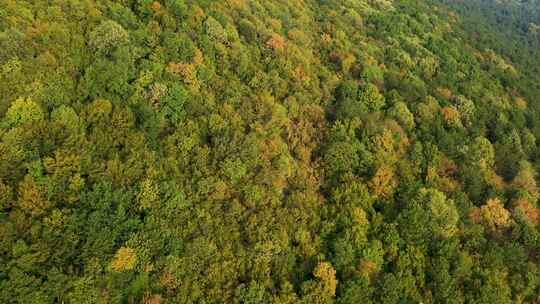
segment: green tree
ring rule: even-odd
[[[13,102],[8,109],[6,115],[6,123],[10,126],[16,126],[29,123],[38,122],[44,120],[45,116],[39,104],[28,98],[19,98]]]
[[[112,20],[104,20],[90,32],[89,37],[89,46],[99,53],[108,54],[116,48],[125,44],[129,42],[129,34],[121,25],[116,22]]]

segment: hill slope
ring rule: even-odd
[[[46,1],[0,0],[0,303],[518,303],[540,302],[538,186],[538,86],[532,86],[539,67],[534,44],[521,43],[523,50],[515,54],[500,44],[500,38],[520,44],[520,33],[508,26],[505,34],[484,14],[479,27],[468,27],[486,6],[464,9],[466,4],[434,1],[316,1],[64,0]]]

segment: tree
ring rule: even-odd
[[[538,224],[540,220],[540,212],[536,206],[529,199],[525,197],[518,197],[512,204],[514,207],[513,211],[514,217],[521,220],[534,226]]]
[[[448,125],[454,127],[461,127],[462,125],[459,111],[454,107],[452,106],[442,107],[441,111],[443,115],[443,117]]]
[[[319,262],[313,272],[313,274],[316,279],[317,280],[304,282],[303,287],[302,285],[304,295],[302,299],[302,303],[308,303],[321,304],[332,303],[334,298],[337,285],[336,273],[334,269],[330,263],[326,262]]]
[[[427,208],[427,214],[426,223],[432,230],[435,234],[435,236],[443,239],[451,237],[457,233],[457,225],[459,221],[459,215],[456,207],[453,201],[446,198],[446,196],[441,192],[435,189],[430,189],[422,188],[419,192],[415,199],[415,201],[419,206]]]
[[[266,43],[266,47],[272,50],[277,51],[283,51],[286,44],[286,40],[280,35],[276,33],[273,33],[270,37]]]
[[[160,196],[159,189],[153,180],[146,178],[140,183],[139,190],[137,197],[138,202],[139,206],[142,210],[146,210],[159,207],[158,205]]]
[[[334,296],[337,287],[336,272],[330,263],[326,262],[320,262],[317,266],[313,273],[315,277],[319,279],[324,289],[329,295]]]
[[[483,137],[477,137],[470,146],[465,152],[465,155],[470,164],[479,168],[482,170],[486,170],[490,168],[494,165],[495,159],[495,151],[492,144],[487,138]]]
[[[511,216],[510,212],[504,208],[504,206],[501,201],[497,198],[491,198],[485,204],[478,208],[479,207],[472,208],[469,213],[469,217],[472,221],[476,223],[480,223],[484,225],[492,232],[498,233],[505,229],[510,227],[512,223]]]
[[[127,31],[119,24],[112,20],[105,20],[92,30],[89,35],[89,43],[90,47],[96,51],[101,54],[108,54],[116,48],[125,44],[129,41],[129,35]]]
[[[475,114],[476,109],[475,105],[473,101],[463,96],[460,96],[456,97],[456,107],[459,112],[459,116],[460,116],[464,126],[469,127],[473,125]]]
[[[360,103],[366,105],[368,110],[372,112],[380,111],[385,105],[385,100],[384,96],[380,94],[379,89],[375,85],[371,84],[367,84],[367,85],[361,88],[359,94],[358,98]]]
[[[43,188],[36,182],[35,178],[31,177],[30,175],[26,175],[23,181],[19,184],[18,195],[18,206],[22,211],[27,213],[33,217],[37,217],[42,216],[47,212],[54,206],[54,202],[49,201],[45,195]]]
[[[57,123],[62,126],[70,132],[78,132],[82,125],[80,119],[78,115],[73,108],[63,105],[54,109],[51,114],[51,120]]]
[[[391,167],[383,165],[376,171],[375,175],[371,179],[369,184],[374,196],[380,198],[390,198],[393,192],[397,185],[397,182],[395,178],[393,169]]]
[[[409,110],[405,102],[398,101],[388,110],[388,115],[396,119],[405,129],[410,130],[415,127],[414,116]]]
[[[36,122],[44,120],[45,116],[39,104],[28,98],[18,98],[11,104],[6,114],[6,123],[10,126],[16,126],[29,123]]]
[[[442,238],[449,238],[456,234],[458,229],[457,227],[459,220],[459,214],[453,200],[447,199],[443,193],[434,189],[421,189],[417,198],[417,199],[422,205],[426,204],[428,206],[429,218],[429,222],[436,235]]]
[[[338,103],[336,109],[336,116],[338,119],[342,119],[358,117],[362,117],[371,112],[376,112],[381,110],[385,105],[385,99],[376,86],[372,84],[368,84],[360,88],[354,81],[346,81],[339,86],[336,90],[336,97]]]
[[[2,212],[7,209],[11,207],[13,204],[12,199],[13,201],[13,192],[11,188],[0,180],[0,212]]]
[[[204,26],[205,24],[205,28],[206,34],[214,40],[223,43],[227,41],[227,36],[226,32],[220,23],[215,19],[211,16],[209,16],[206,20]]]
[[[434,241],[441,241],[454,237],[458,231],[459,214],[457,209],[453,200],[447,199],[443,193],[435,189],[425,188],[421,188],[399,217],[399,224],[402,230],[402,234],[405,240],[413,244],[423,245],[427,245]]]
[[[136,255],[133,249],[126,247],[119,248],[110,264],[110,266],[113,271],[120,272],[128,270],[133,270],[135,266],[136,262]]]
[[[514,178],[512,182],[512,186],[519,190],[523,190],[528,192],[531,195],[537,198],[539,196],[539,192],[536,181],[536,173],[530,163],[524,160],[520,162],[520,168],[518,174]]]

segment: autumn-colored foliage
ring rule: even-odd
[[[334,296],[336,289],[337,285],[336,272],[330,263],[326,262],[320,262],[314,271],[314,276],[319,279],[320,279],[324,287],[330,295]]]
[[[394,1],[128,0],[0,0],[0,303],[142,303],[335,304],[368,303],[538,303],[540,286],[540,220],[538,183],[540,123],[540,53],[538,0],[472,1],[432,0]]]
[[[460,115],[457,109],[451,106],[449,107],[442,107],[441,111],[445,120],[449,125],[454,126],[460,126],[461,124]]]
[[[469,214],[470,219],[474,222],[483,224],[492,231],[499,232],[504,229],[509,227],[512,223],[511,216],[510,212],[505,208],[500,199],[496,198],[490,198],[485,204],[480,207],[476,207],[471,210]]]
[[[134,250],[130,248],[126,247],[121,247],[117,251],[112,260],[110,265],[113,270],[119,272],[133,269],[135,265],[136,261],[136,256]]]
[[[519,214],[517,215],[522,217],[534,225],[538,224],[540,220],[540,212],[537,207],[526,198],[522,197],[521,197],[517,199],[513,202],[513,203],[515,210],[515,211]]]
[[[283,50],[286,44],[286,40],[280,35],[276,33],[273,33],[270,37],[268,41],[266,42],[266,46],[272,50],[281,51]]]
[[[392,168],[387,166],[382,166],[377,170],[375,174],[371,179],[369,184],[371,189],[376,197],[387,198],[392,194],[397,184]]]

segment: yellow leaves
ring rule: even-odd
[[[345,73],[348,73],[351,68],[356,61],[356,57],[353,54],[349,53],[345,53],[341,58],[340,62],[342,71]]]
[[[349,71],[357,60],[357,58],[351,53],[347,53],[339,51],[333,51],[329,53],[328,57],[329,61],[330,61],[339,65],[341,69],[345,73]]]
[[[380,130],[378,134],[373,137],[372,141],[374,156],[378,164],[392,165],[396,163],[400,157],[405,152],[407,147],[409,144],[409,140],[406,134],[396,121],[392,120],[386,120],[384,129]]]
[[[280,31],[282,28],[282,24],[281,20],[274,18],[269,18],[268,23],[268,25],[272,30],[276,31]]]
[[[185,84],[196,90],[201,86],[197,77],[197,67],[198,67],[204,64],[204,55],[201,50],[197,48],[194,52],[192,63],[182,63],[170,62],[167,67],[167,71],[172,74],[180,77]]]
[[[528,102],[522,97],[519,97],[519,96],[515,98],[515,104],[518,108],[522,110],[526,110],[528,106]]]
[[[199,66],[203,64],[204,62],[204,56],[201,50],[197,48],[195,51],[195,53],[193,59],[193,64],[197,66]]]
[[[304,85],[308,85],[311,80],[311,79],[305,71],[303,67],[301,66],[297,66],[293,71],[293,76],[296,80]]]
[[[336,272],[332,265],[328,262],[320,262],[314,271],[314,276],[319,279],[322,283],[325,290],[332,296],[334,296],[338,282],[336,278]]]
[[[161,288],[172,288],[176,286],[176,280],[172,273],[168,271],[166,271],[162,274],[161,274],[157,280],[157,286],[159,286]]]
[[[443,114],[443,117],[446,122],[449,126],[458,127],[462,126],[461,125],[461,120],[459,111],[453,106],[446,106],[441,109],[441,113]]]
[[[438,87],[436,90],[437,93],[441,96],[448,100],[449,99],[453,96],[453,94],[451,90],[449,88],[445,87]]]
[[[522,162],[520,165],[520,170],[518,174],[514,178],[512,182],[512,186],[518,189],[525,190],[536,198],[540,195],[539,190],[535,180],[536,173],[530,164],[526,162]]]
[[[417,198],[416,198],[423,208],[423,206],[428,207],[425,221],[424,225],[429,225],[430,228],[437,237],[444,238],[448,238],[456,234],[458,230],[459,214],[453,200],[447,199],[444,193],[432,188],[424,188],[419,191]]]
[[[232,7],[240,9],[246,9],[247,7],[246,1],[244,0],[228,0],[226,1],[229,6]]]
[[[392,168],[386,165],[382,165],[376,172],[369,183],[369,186],[374,196],[378,198],[386,198],[390,197],[394,190],[397,186],[397,182],[395,179],[394,172]]]
[[[150,7],[155,11],[159,11],[161,8],[161,4],[157,1],[155,1],[151,3]]]
[[[499,232],[502,230],[510,227],[512,223],[511,216],[510,212],[505,208],[500,199],[496,198],[490,198],[486,203],[486,204],[478,208],[478,207],[473,208],[469,213],[469,217],[472,222],[482,224],[492,231],[495,232]]]
[[[51,24],[49,22],[42,20],[38,19],[34,21],[33,21],[31,26],[26,29],[26,34],[29,38],[34,39],[40,36],[45,34],[50,31]]]
[[[46,226],[51,229],[56,230],[64,229],[64,226],[68,221],[62,209],[54,209],[49,216],[45,217],[43,221]]]
[[[22,69],[22,62],[18,58],[14,58],[9,60],[2,65],[0,65],[0,78],[7,77],[11,74],[19,73]]]
[[[324,44],[328,44],[328,43],[332,42],[332,37],[331,35],[327,33],[323,33],[321,36],[321,40]]]
[[[353,208],[351,212],[351,216],[354,223],[358,225],[365,226],[369,225],[369,221],[367,215],[367,214],[362,208],[356,207],[357,208]]]
[[[214,190],[210,197],[215,200],[222,200],[227,199],[230,195],[230,191],[228,186],[226,182],[222,180],[218,180],[214,185]]]
[[[145,304],[161,304],[163,300],[163,298],[158,294],[145,294],[143,297],[142,303]]]
[[[90,32],[89,37],[88,43],[91,48],[101,54],[107,54],[119,47],[128,43],[129,41],[129,33],[121,25],[116,22],[112,20],[104,20]]]
[[[196,5],[193,7],[192,16],[194,19],[200,21],[205,17],[205,13],[204,11],[200,6]]]
[[[389,109],[387,113],[391,117],[392,117],[398,121],[403,128],[410,130],[415,127],[414,116],[410,111],[407,106],[405,102],[396,102],[393,107]]]
[[[49,209],[54,205],[46,199],[48,198],[44,197],[45,192],[35,181],[31,176],[27,175],[19,185],[18,193],[19,195],[18,205],[24,212],[28,213],[33,216],[38,216],[42,215]]]
[[[318,105],[311,104],[307,104],[297,107],[296,101],[294,104],[289,106],[289,111],[293,108],[297,108],[298,111],[298,115],[289,121],[286,127],[287,137],[287,141],[289,149],[293,150],[298,159],[309,162],[311,157],[311,153],[315,148],[322,138],[322,132],[319,131],[324,128],[326,122],[324,118],[324,109]]]
[[[13,196],[12,189],[7,185],[3,183],[1,179],[0,180],[0,211],[4,210],[12,205]]]
[[[46,170],[46,172],[60,178],[70,177],[74,174],[80,171],[81,163],[80,155],[72,154],[66,151],[57,150],[55,154],[55,158],[48,157],[44,159],[43,164]]]
[[[54,158],[48,157],[43,160],[43,164],[46,172],[48,174],[51,181],[59,185],[66,185],[68,188],[59,188],[58,194],[64,200],[69,203],[74,203],[79,200],[81,191],[84,186],[84,179],[80,176],[81,164],[81,160],[80,155],[72,154],[66,151],[57,150]]]
[[[365,277],[369,277],[379,269],[378,264],[366,258],[362,258],[359,264],[358,269],[361,275]]]
[[[433,120],[436,113],[440,110],[440,106],[437,100],[431,96],[429,96],[426,100],[426,101],[418,105],[417,110],[418,115],[420,120],[425,121],[429,121]]]
[[[494,51],[490,49],[489,49],[484,52],[484,57],[485,61],[495,67],[515,77],[518,75],[518,72],[513,65],[500,56]]]
[[[392,134],[388,129],[385,129],[382,133],[382,134],[377,135],[374,140],[374,143],[377,149],[381,151],[381,152],[392,153],[394,149],[394,142]]]
[[[486,170],[485,175],[486,182],[490,185],[494,187],[499,191],[505,190],[507,186],[503,178],[497,174],[494,170],[488,169],[490,170]]]
[[[19,98],[13,102],[8,109],[6,115],[5,114],[6,119],[10,125],[15,126],[19,125],[44,120],[44,114],[39,104],[28,98]]]
[[[310,42],[308,37],[305,32],[298,28],[294,28],[294,29],[289,30],[287,34],[288,38],[295,42],[296,43],[301,46],[306,46]]]
[[[429,166],[427,170],[427,175],[426,177],[427,181],[433,183],[437,189],[439,189],[444,192],[451,192],[457,189],[459,185],[457,181],[455,180],[455,176],[458,172],[458,168],[456,164],[451,160],[443,156],[439,163],[437,167]]]
[[[115,185],[121,185],[124,179],[125,174],[122,162],[119,159],[115,158],[117,159],[112,159],[107,161],[106,164],[105,174],[106,176],[111,178],[111,179]]]
[[[520,217],[524,219],[530,223],[534,225],[538,225],[540,218],[540,213],[538,209],[528,198],[520,197],[513,202],[514,208],[514,212]]]
[[[69,179],[68,190],[66,193],[66,201],[70,203],[74,203],[78,201],[80,198],[80,194],[84,187],[85,183],[84,179],[78,174],[76,174]]]
[[[103,99],[97,99],[89,105],[88,104],[86,114],[89,122],[93,122],[94,123],[104,119],[110,115],[113,107],[111,102],[107,100]]]
[[[176,63],[170,62],[167,68],[167,71],[172,74],[178,75],[182,78],[183,82],[193,88],[199,88],[199,84],[196,73],[196,67],[194,64],[186,63]]]
[[[276,33],[273,33],[268,41],[267,40],[266,47],[275,51],[280,51],[284,50],[286,44],[286,40],[280,35]]]
[[[385,120],[386,127],[384,132],[384,136],[390,136],[390,138],[393,142],[393,148],[395,153],[402,155],[406,150],[410,143],[410,141],[406,133],[403,129],[398,123],[398,122],[392,119]],[[397,135],[398,139],[394,140]]]
[[[432,78],[436,73],[439,67],[439,63],[438,59],[434,57],[429,56],[421,59],[419,64],[422,71],[423,76],[427,78],[428,79],[432,79]]]
[[[139,204],[139,208],[144,210],[149,209],[155,207],[159,200],[159,189],[152,179],[146,178],[140,183],[139,190],[137,197],[137,200]]]
[[[261,169],[256,175],[256,179],[260,182],[278,191],[282,191],[293,171],[294,165],[292,158],[289,153],[289,147],[282,137],[283,130],[289,123],[286,108],[275,102],[274,98],[268,93],[264,93],[258,98],[258,102],[254,104],[255,108],[254,111],[259,118],[261,122],[257,122],[251,125],[252,132],[253,147],[257,150],[258,156],[257,162]]]
[[[134,250],[130,248],[126,247],[121,247],[116,253],[113,258],[110,264],[111,269],[116,272],[120,272],[128,270],[133,270],[135,266],[136,262],[136,255]]]
[[[477,137],[472,144],[467,150],[467,154],[466,155],[471,165],[476,166],[482,170],[489,170],[494,165],[495,157],[495,151],[493,146],[487,138],[483,137]]]

